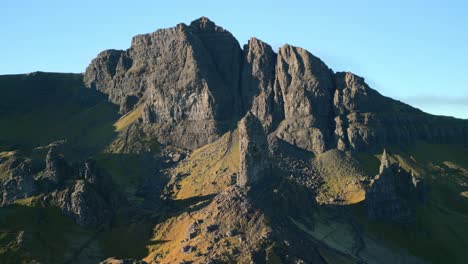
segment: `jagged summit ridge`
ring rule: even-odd
[[[468,144],[468,129],[467,122],[451,118],[433,116],[395,100],[383,96],[368,86],[363,78],[348,72],[334,72],[324,62],[304,49],[284,44],[277,53],[267,44],[253,37],[242,49],[232,34],[203,16],[188,25],[183,24],[134,37],[130,48],[124,51],[108,50],[99,54],[86,69],[84,80],[87,87],[96,89],[108,95],[110,101],[120,106],[120,112],[125,113],[139,109],[142,113],[139,122],[145,133],[162,143],[193,149],[214,141],[227,131],[235,128],[238,121],[249,111],[257,117],[267,133],[274,133],[279,139],[298,147],[318,154],[329,149],[352,150],[374,149],[393,144],[404,144],[419,140],[425,140],[430,142]]]

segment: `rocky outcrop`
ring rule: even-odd
[[[69,216],[78,224],[85,227],[97,227],[103,223],[107,222],[112,218],[112,213],[105,202],[91,185],[83,180],[78,180],[71,186],[62,190],[55,191],[43,198],[46,204],[50,204],[60,208],[63,213]]]
[[[159,30],[153,33],[133,37],[131,48],[125,51],[105,51],[96,58],[87,69],[83,79],[88,87],[95,88],[109,95],[109,100],[120,105],[121,112],[126,113],[138,101],[144,105],[143,122],[158,129],[151,130],[161,143],[168,143],[189,148],[194,148],[212,141],[225,130],[226,123],[235,119],[240,112],[241,102],[238,88],[241,54],[241,49],[236,39],[227,31],[205,18],[200,18],[189,25],[181,24],[173,28]]]
[[[69,177],[73,173],[72,168],[68,165],[63,156],[58,153],[55,147],[51,147],[48,152],[45,160],[46,166],[42,176],[42,179],[47,182],[48,188],[53,188],[60,184]]]
[[[249,112],[239,123],[238,127],[239,131],[240,164],[239,173],[239,177],[237,181],[238,185],[243,187],[250,186],[268,176],[271,172],[271,166],[269,158],[269,152],[267,139],[261,124],[255,115]]]
[[[333,101],[335,116],[335,136],[338,148],[342,150],[348,149],[361,150],[375,150],[387,145],[411,144],[417,140],[422,140],[434,143],[443,143],[468,145],[468,122],[449,117],[436,116],[430,115],[410,106],[382,95],[368,86],[363,78],[348,72],[340,72],[335,74],[335,84],[336,88]]]
[[[284,107],[284,116],[285,120],[281,123],[277,131],[278,137],[294,145],[307,150],[320,153],[331,147],[330,144],[330,136],[332,132],[330,128],[333,115],[331,104],[333,93],[333,89],[332,72],[321,60],[311,54],[306,50],[288,45],[285,45],[279,50],[276,68],[276,78],[275,85],[281,89]]]
[[[107,224],[111,220],[114,210],[126,202],[124,197],[112,180],[110,175],[96,164],[92,159],[70,165],[53,147],[48,152],[46,159],[46,167],[44,171],[40,173],[39,183],[43,192],[42,203],[46,206],[51,206],[58,207],[65,214],[69,216],[78,224],[85,227],[96,227]]]
[[[249,111],[259,119],[265,131],[292,145],[317,154],[335,148],[342,150],[376,150],[388,145],[407,144],[420,139],[435,143],[451,143],[468,145],[468,122],[451,118],[433,116],[395,100],[383,96],[368,86],[363,78],[348,72],[335,73],[322,61],[304,49],[288,45],[281,46],[277,55],[268,44],[254,38],[242,50],[232,34],[203,17],[188,25],[180,24],[173,28],[159,30],[153,33],[133,37],[131,48],[124,51],[109,50],[101,53],[89,66],[84,75],[84,81],[87,87],[94,88],[108,95],[110,101],[119,105],[122,113],[134,110],[142,113],[137,126],[149,138],[156,138],[160,143],[193,149],[214,141],[227,130],[234,128],[237,121]]]
[[[366,193],[365,201],[369,218],[393,222],[405,223],[410,222],[415,220],[415,214],[416,206],[424,200],[424,195],[423,182],[418,181],[411,173],[406,171],[397,163],[391,163],[390,159],[385,150],[384,150],[381,161],[379,173],[374,179],[371,186]]]
[[[147,262],[141,260],[131,259],[123,259],[109,258],[101,262],[99,263],[101,264],[147,264]]]
[[[95,161],[90,158],[82,164],[83,172],[82,178],[93,187],[107,204],[111,208],[117,208],[125,204],[126,200],[123,194],[119,190],[117,186],[113,181],[110,174],[105,170],[97,165]]]
[[[2,206],[13,203],[16,200],[26,198],[35,195],[37,192],[37,186],[32,174],[30,160],[24,160],[19,158],[15,156],[11,156],[8,160],[2,162],[2,166],[6,170],[1,173],[7,175],[5,179],[0,181],[0,205]]]
[[[283,118],[282,96],[278,86],[274,86],[275,80],[275,75],[276,55],[271,46],[255,38],[251,38],[246,46],[244,46],[244,57],[241,88],[242,99],[245,110],[253,113],[260,121],[267,132],[271,132]]]

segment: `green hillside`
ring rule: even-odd
[[[67,140],[69,146],[74,149],[73,154],[85,155],[94,152],[111,140],[114,135],[113,124],[118,117],[116,107],[108,103],[105,96],[95,91],[84,88],[81,74],[38,73],[23,75],[8,75],[0,76],[0,126],[0,151],[11,150],[21,150],[28,151],[36,147],[46,145],[59,140]]]
[[[427,197],[425,203],[418,208],[416,222],[411,224],[400,224],[372,221],[366,220],[364,207],[363,203],[353,206],[363,227],[376,238],[387,241],[406,249],[411,253],[433,263],[464,263],[468,258],[466,247],[468,243],[468,198],[462,194],[468,190],[468,149],[463,147],[451,145],[431,144],[419,142],[406,147],[394,147],[389,149],[394,160],[399,162],[406,169],[415,172],[417,176],[424,179],[427,190]],[[379,162],[377,154],[360,153],[359,157],[365,169],[376,172]]]

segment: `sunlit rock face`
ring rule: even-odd
[[[180,24],[172,28],[158,30],[152,33],[135,36],[129,49],[123,51],[107,50],[99,54],[86,69],[84,80],[86,86],[107,94],[110,101],[118,105],[122,114],[138,110],[139,130],[163,144],[169,144],[188,149],[193,149],[212,142],[225,132],[234,129],[238,121],[249,111],[259,119],[265,132],[272,133],[285,142],[316,154],[335,148],[342,150],[377,150],[388,145],[407,144],[419,139],[435,143],[445,143],[468,144],[468,127],[467,122],[447,117],[432,116],[405,104],[382,95],[368,86],[363,78],[348,72],[333,72],[324,62],[304,49],[288,45],[282,46],[277,53],[267,44],[253,37],[242,49],[231,33],[203,16],[188,25]]]

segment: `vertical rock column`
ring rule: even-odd
[[[240,159],[240,168],[239,177],[237,181],[237,184],[242,187],[251,186],[265,177],[271,172],[271,165],[269,159],[269,150],[266,136],[261,123],[256,116],[249,112],[239,123],[239,137]]]

